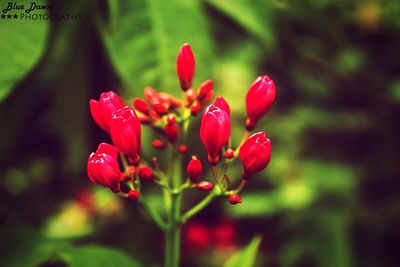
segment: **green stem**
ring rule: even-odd
[[[171,204],[168,213],[168,221],[170,227],[166,229],[165,233],[166,243],[166,254],[165,267],[178,267],[180,259],[180,233],[181,231],[180,226],[181,206],[182,196],[180,191],[177,195],[175,192],[180,189],[181,185],[182,174],[181,167],[181,158],[180,154],[175,154],[172,150],[171,157],[171,163],[172,163],[169,176],[172,180],[171,186],[172,190],[169,190],[168,193],[171,200]]]
[[[151,207],[143,198],[142,195],[139,199],[139,201],[141,205],[146,212],[155,222],[159,228],[163,230],[167,228],[167,226],[166,224],[158,212]]]
[[[171,150],[170,161],[171,164],[168,169],[169,186],[170,190],[164,190],[171,202],[168,208],[168,223],[169,227],[165,230],[166,250],[165,267],[178,267],[180,264],[181,222],[182,190],[190,184],[182,184],[183,175],[182,174],[182,155],[176,153],[176,146],[173,146]],[[181,137],[180,139],[181,143],[185,143],[189,125],[189,120],[183,120],[181,123]],[[185,94],[183,94],[183,110],[181,114],[183,118],[189,117],[190,111],[185,108]]]
[[[218,194],[217,194],[216,190],[214,190],[208,194],[204,199],[195,206],[188,211],[182,216],[181,221],[182,224],[186,223],[189,219],[205,208]]]

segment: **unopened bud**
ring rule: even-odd
[[[248,118],[247,120],[246,118],[245,125],[246,129],[249,131],[250,131],[254,130],[255,126],[253,122]]]
[[[194,75],[195,67],[195,60],[191,48],[189,44],[183,44],[179,52],[177,59],[176,65],[177,69],[177,73],[180,81],[180,85],[183,91],[187,90],[191,87],[192,81]]]
[[[210,182],[206,181],[202,181],[196,184],[195,185],[196,188],[203,191],[208,191],[212,189],[214,185]]]
[[[234,205],[242,203],[242,198],[237,194],[233,194],[229,196],[228,199],[231,204]]]
[[[169,114],[167,118],[167,124],[172,124],[176,122],[176,116],[173,114]]]
[[[162,150],[163,149],[167,146],[165,142],[159,139],[155,139],[152,141],[152,145],[154,148]]]
[[[139,191],[138,191],[134,189],[132,191],[131,189],[128,193],[128,199],[132,201],[137,201],[139,198]]]
[[[179,130],[176,124],[177,123],[171,123],[173,124],[169,124],[165,125],[164,130],[164,135],[170,143],[175,143],[178,137]]]
[[[138,171],[138,175],[141,180],[146,180],[148,181],[153,180],[154,176],[151,168],[147,166],[141,166],[143,167],[139,167]]]
[[[190,107],[192,105],[196,98],[196,94],[193,88],[189,88],[186,92],[186,107]]]
[[[136,110],[142,113],[147,115],[148,114],[150,109],[147,103],[143,100],[139,98],[135,98],[133,103]]]
[[[225,157],[229,159],[232,159],[235,155],[234,150],[230,149],[227,149],[224,154]]]
[[[168,104],[167,103],[157,102],[153,102],[152,105],[153,108],[157,114],[161,116],[167,113],[169,108]]]
[[[213,95],[214,97],[213,86],[213,81],[211,80],[207,80],[200,85],[197,93],[197,97],[196,98],[199,103],[205,103],[212,99]]]
[[[186,153],[188,149],[189,148],[185,145],[180,145],[178,148],[178,152],[182,154]]]
[[[193,156],[189,163],[188,164],[186,169],[190,180],[194,183],[200,178],[202,171],[202,165],[200,160],[198,160],[196,156]]]
[[[147,100],[148,101],[151,103],[157,100],[158,100],[159,96],[158,92],[152,88],[150,87],[146,87],[144,90],[144,96]]]
[[[196,116],[199,112],[201,109],[201,105],[199,104],[194,104],[191,108],[191,114],[192,116]]]

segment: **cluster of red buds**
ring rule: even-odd
[[[261,76],[256,79],[247,92],[246,99],[247,118],[244,126],[245,132],[242,140],[236,148],[231,147],[230,141],[231,129],[231,113],[229,105],[223,97],[217,97],[213,104],[208,104],[212,99],[214,95],[212,80],[203,81],[196,91],[192,85],[195,69],[195,61],[191,48],[188,44],[184,44],[179,51],[176,64],[177,72],[183,94],[182,99],[177,99],[169,94],[148,87],[144,89],[144,98],[134,98],[132,105],[126,105],[122,99],[113,91],[102,93],[99,100],[90,100],[90,111],[95,122],[110,135],[113,144],[101,143],[96,151],[89,156],[87,167],[88,176],[92,182],[109,188],[114,192],[132,200],[138,200],[141,189],[141,181],[152,181],[178,194],[184,189],[194,188],[205,191],[214,190],[216,195],[226,195],[231,204],[237,204],[243,201],[238,194],[249,179],[255,174],[266,168],[271,158],[271,142],[264,131],[251,134],[259,120],[268,113],[274,101],[276,92],[274,81],[267,76]],[[213,181],[201,180],[203,173],[203,164],[195,154],[186,165],[186,178],[180,177],[180,185],[173,183],[170,174],[161,170],[157,158],[153,157],[150,164],[141,158],[141,126],[151,127],[158,135],[152,142],[153,147],[161,150],[169,148],[173,154],[183,154],[188,152],[184,136],[191,118],[195,117],[202,109],[200,138],[208,154],[208,162],[211,166]],[[230,164],[238,156],[243,165],[243,171],[241,175],[241,183],[235,189],[231,189],[231,178],[226,174]],[[120,163],[122,163],[124,169],[121,173]]]

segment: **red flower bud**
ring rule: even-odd
[[[150,125],[152,121],[152,117],[151,119],[149,116],[141,114],[141,113],[136,114],[138,115],[138,118],[141,124],[146,125]]]
[[[213,95],[214,97],[213,86],[213,81],[211,80],[207,80],[200,85],[197,93],[197,97],[196,98],[199,103],[205,103],[212,99]]]
[[[249,120],[250,120],[249,125],[253,124],[253,125],[257,123],[257,121],[267,114],[275,100],[276,92],[274,81],[266,75],[257,78],[251,86],[249,90],[246,95],[246,107]]]
[[[230,135],[231,129],[230,122],[230,118],[226,111],[214,105],[210,105],[203,112],[202,118],[201,122],[200,133],[201,140],[205,147],[208,153],[208,159],[210,163],[214,165],[218,163],[219,159],[219,154],[221,150],[228,140]]]
[[[134,165],[138,164],[140,160],[140,156],[139,156],[141,145],[141,131],[140,122],[136,115],[135,111],[131,107],[127,106],[114,113],[111,125],[111,137],[113,142],[120,152],[128,156]]]
[[[239,195],[235,194],[233,194],[229,196],[228,199],[231,204],[234,205],[242,203],[242,199]]]
[[[175,122],[171,124],[166,124],[164,128],[164,135],[167,139],[168,141],[172,143],[176,142],[176,141],[178,137],[179,130]]]
[[[200,178],[202,171],[202,164],[200,160],[198,160],[196,156],[192,156],[192,158],[188,164],[186,169],[190,180],[194,183]]]
[[[191,88],[186,91],[186,107],[190,107],[192,105],[196,98],[196,96],[195,92],[193,88]]]
[[[169,94],[167,93],[160,92],[159,94],[159,98],[161,102],[166,103],[169,107],[170,109],[174,109],[179,108],[182,104],[181,100],[175,98]]]
[[[176,116],[173,114],[169,114],[167,117],[167,124],[172,124],[176,122]]]
[[[178,148],[178,152],[182,154],[186,153],[188,149],[189,148],[185,145],[180,145]]]
[[[230,149],[227,149],[225,152],[224,156],[229,159],[233,158],[235,155],[234,150]]]
[[[150,181],[154,179],[153,173],[151,168],[147,166],[141,166],[143,167],[139,167],[138,171],[138,175],[141,180],[145,180]]]
[[[207,181],[202,181],[196,184],[195,185],[196,188],[203,191],[208,191],[212,189],[213,188],[213,184]]]
[[[95,122],[104,130],[110,134],[110,127],[112,118],[112,114],[121,108],[125,106],[122,99],[118,95],[112,91],[101,93],[99,101],[92,99],[89,101],[91,114]]]
[[[157,102],[153,102],[152,105],[153,108],[156,113],[160,116],[161,116],[167,113],[169,108],[169,105],[167,103]]]
[[[155,139],[152,141],[152,145],[154,148],[162,150],[163,149],[166,147],[166,143],[159,139]]]
[[[191,108],[191,114],[192,116],[196,116],[200,110],[201,109],[201,105],[199,104],[194,104]]]
[[[185,43],[186,44],[183,44],[179,51],[176,64],[177,72],[180,82],[180,87],[185,91],[191,87],[195,69],[195,60],[191,48],[189,44]]]
[[[135,109],[142,113],[147,115],[148,113],[149,115],[149,109],[150,111],[149,105],[143,100],[139,98],[135,98],[137,99],[134,99],[134,105]]]
[[[257,132],[248,138],[245,143],[241,147],[239,153],[239,157],[242,162],[244,170],[242,175],[244,179],[249,180],[254,173],[259,172],[267,167],[271,157],[271,141],[267,137],[266,132]]]
[[[228,115],[229,117],[230,115],[230,108],[228,104],[224,98],[220,96],[218,97],[217,98],[214,103],[214,106],[216,106],[225,111]]]
[[[159,95],[157,91],[150,87],[146,87],[144,90],[144,96],[147,100],[149,103],[153,103],[154,101],[158,101],[159,99]]]
[[[149,114],[149,118],[150,116],[152,120],[160,120],[160,116],[152,109],[150,109]]]
[[[132,201],[136,201],[138,200],[140,195],[139,191],[138,191],[134,189],[132,191],[131,189],[128,193],[128,199]]]
[[[108,187],[114,192],[118,192],[120,189],[120,171],[117,159],[117,150],[114,146],[105,143],[101,143],[98,147],[97,151],[92,153],[91,154],[88,159],[87,168],[87,173],[89,178],[93,183]]]

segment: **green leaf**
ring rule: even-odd
[[[0,245],[0,251],[4,252],[0,258],[0,266],[15,267],[35,267],[47,260],[55,253],[56,247],[62,242],[55,242],[42,236],[40,233],[31,229],[23,227],[16,227],[14,228],[5,228],[0,233],[0,237],[2,241]]]
[[[208,0],[207,2],[223,13],[234,21],[239,25],[245,30],[263,42],[263,44],[269,47],[273,45],[274,41],[273,25],[272,14],[273,16],[272,7],[272,1],[252,0],[253,1],[243,0],[220,1],[218,0]]]
[[[173,0],[169,1],[155,0],[118,1],[118,4],[108,4],[114,8],[111,14],[112,27],[111,31],[106,31],[99,24],[106,47],[109,51],[112,63],[119,74],[127,83],[129,90],[141,90],[146,86],[152,86],[167,92],[177,91],[179,86],[175,68],[177,54],[181,45],[186,42],[191,44],[196,60],[196,70],[195,85],[208,78],[205,74],[209,72],[210,67],[209,63],[213,54],[209,26],[200,1],[185,1]]]
[[[256,259],[259,246],[262,240],[261,236],[257,236],[252,239],[252,241],[247,246],[236,253],[232,256],[224,263],[223,267],[253,267],[255,264]]]
[[[86,246],[72,247],[68,247],[58,254],[70,267],[79,267],[83,266],[88,267],[105,267],[103,266],[111,267],[115,266],[116,267],[132,267],[141,266],[138,262],[124,253],[119,251],[115,249],[99,246],[93,245],[84,245]]]
[[[0,98],[0,102],[4,100],[11,92],[14,87],[32,70],[42,55],[45,48],[49,26],[46,20],[34,20],[20,18],[16,19],[1,19],[0,28],[2,41],[0,44]],[[36,4],[45,4],[47,1],[35,1]],[[35,11],[35,14],[43,14],[45,11]]]

